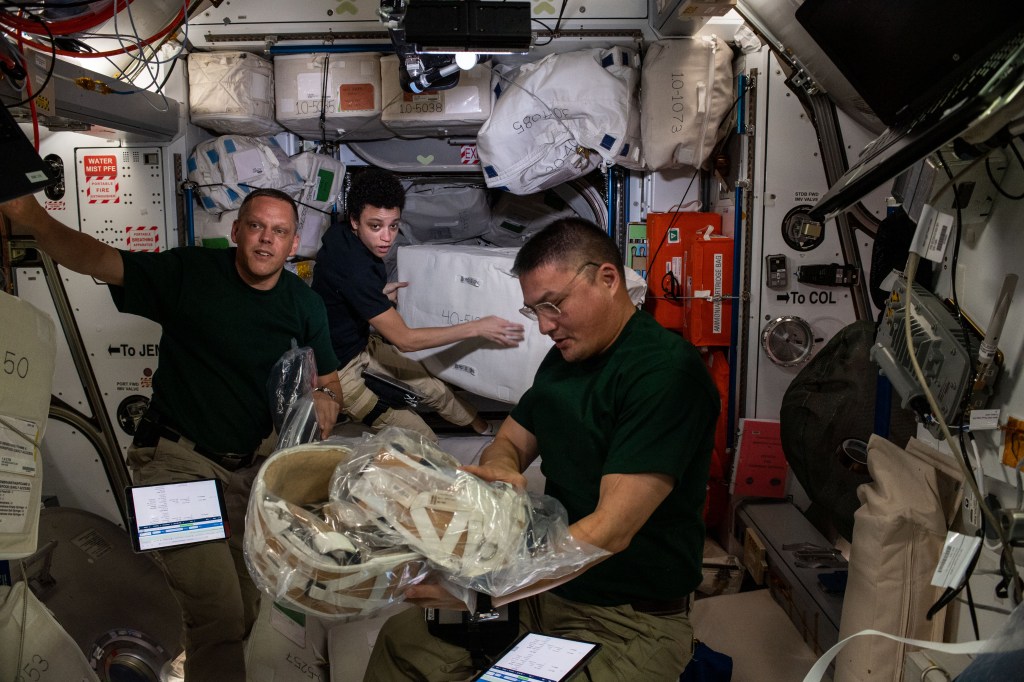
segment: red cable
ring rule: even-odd
[[[22,46],[22,39],[19,34],[18,41],[18,47],[22,62],[26,65],[25,72],[25,89],[30,110],[33,127],[33,135],[34,149],[38,154],[40,141],[39,127],[37,110],[35,104],[35,98],[37,93],[33,93],[31,89],[31,79],[28,67],[28,61],[26,60]]]
[[[118,4],[116,0],[110,4],[109,11],[104,12],[99,16],[91,14],[55,22],[49,22],[48,25],[53,35],[67,35],[86,31],[102,24],[111,19]],[[39,22],[12,16],[6,21],[17,29],[26,33],[34,34],[38,33]],[[135,0],[123,0],[126,6]]]
[[[27,46],[44,53],[77,58],[96,58],[114,56],[126,53],[133,50],[137,50],[158,40],[180,27],[181,23],[185,17],[185,8],[179,11],[168,25],[159,32],[137,44],[133,44],[123,48],[101,52],[82,53],[57,49],[43,45],[27,39],[23,40]],[[19,34],[11,29],[0,24],[0,29],[12,36],[17,36],[21,40]]]

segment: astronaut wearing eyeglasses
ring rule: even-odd
[[[587,667],[590,680],[677,680],[691,656],[690,595],[700,583],[704,527],[702,517],[715,423],[720,410],[720,398],[695,348],[633,305],[627,293],[622,258],[614,242],[597,226],[577,218],[557,220],[535,236],[519,251],[512,270],[519,278],[524,300],[523,311],[555,344],[540,365],[532,385],[500,427],[492,444],[483,451],[479,464],[465,469],[490,481],[501,480],[525,488],[524,470],[539,456],[547,494],[561,501],[568,511],[571,534],[577,539],[608,550],[612,555],[567,582],[520,601],[520,629],[602,643],[602,649]],[[473,673],[472,657],[466,650],[430,636],[417,608],[391,617],[379,634],[364,680],[395,680],[413,670],[426,680],[460,680]],[[458,608],[455,600],[434,584],[410,587],[406,599],[423,607]]]

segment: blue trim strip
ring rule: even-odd
[[[736,187],[734,197],[734,224],[733,228],[734,238],[731,326],[729,357],[729,365],[730,369],[727,414],[727,448],[735,458],[734,444],[736,425],[736,393],[737,377],[738,343],[740,312],[742,298],[740,294],[740,278],[742,246],[742,209],[743,191],[741,187]]]
[[[186,186],[183,190],[185,209],[185,221],[187,232],[187,246],[195,246],[194,201],[193,190],[190,186]]]

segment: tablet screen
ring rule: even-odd
[[[526,633],[519,638],[492,666],[475,679],[484,682],[562,682],[567,680],[589,660],[599,650],[599,644],[577,640],[534,633]]]
[[[136,551],[143,552],[171,547],[226,539],[230,535],[228,527],[220,482],[214,479],[143,486],[128,487],[128,507],[133,545]]]

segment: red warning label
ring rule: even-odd
[[[83,161],[85,180],[85,191],[88,204],[101,204],[120,203],[119,186],[117,179],[117,168],[116,155],[85,155]]]
[[[463,165],[476,165],[480,163],[476,145],[463,145],[460,149],[460,163]]]
[[[117,175],[117,169],[116,156],[112,155],[86,155],[83,162],[84,168],[84,173],[86,178],[101,177],[105,178],[116,179]]]
[[[159,252],[161,248],[158,226],[126,226],[126,243],[127,247],[130,252]]]

